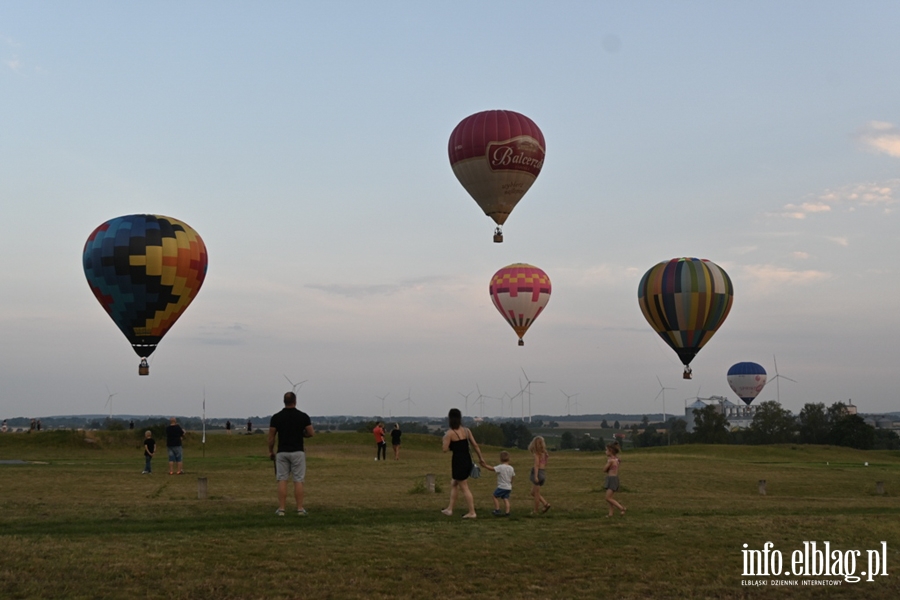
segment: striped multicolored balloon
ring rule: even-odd
[[[129,341],[138,357],[146,359],[196,296],[204,281],[207,270],[207,249],[197,232],[185,223],[174,218],[158,215],[139,214],[118,217],[103,223],[91,233],[83,249],[83,267],[89,286],[97,299]],[[146,360],[141,365],[146,368]]]
[[[684,378],[691,379],[690,362],[715,333],[727,317],[733,302],[733,286],[730,278],[722,268],[709,260],[693,258],[676,258],[656,265],[647,271],[639,283],[638,298],[643,315],[658,334],[678,355],[685,367]]]
[[[514,330],[519,338],[518,345],[524,346],[523,336],[548,303],[551,293],[551,283],[547,274],[539,268],[528,264],[516,263],[505,267],[496,272],[491,279],[489,290],[493,304]]]

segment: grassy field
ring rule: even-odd
[[[471,482],[480,516],[474,522],[441,515],[449,490],[449,456],[441,454],[438,437],[405,435],[401,461],[375,462],[370,434],[321,434],[308,443],[307,518],[273,516],[277,505],[272,464],[265,456],[265,436],[209,435],[203,456],[198,434],[190,433],[185,445],[185,476],[168,476],[162,447],[150,476],[139,474],[144,464],[136,432],[80,432],[0,435],[0,460],[24,460],[26,464],[0,464],[0,598],[451,598],[474,597],[533,598],[900,598],[900,453],[857,451],[832,447],[685,446],[629,451],[623,455],[620,500],[629,508],[626,517],[605,518],[600,454],[555,451],[550,458],[545,495],[554,507],[546,515],[531,517],[527,478],[529,455],[513,450],[511,463],[517,468],[511,519],[490,517],[493,476]],[[804,541],[830,542],[832,549],[863,551],[856,571],[866,570],[866,551],[887,543],[887,576],[833,587],[774,587],[774,580],[823,578],[743,577],[742,548],[759,549],[768,541],[784,554],[785,568]],[[426,473],[438,474],[439,495],[421,491]],[[198,476],[208,478],[208,499],[198,500]],[[767,587],[744,587],[742,580],[767,581]],[[768,495],[759,496],[757,480],[766,478]],[[876,481],[883,481],[886,495],[876,495]],[[500,449],[487,448],[493,458]]]

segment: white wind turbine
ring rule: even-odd
[[[666,428],[667,434],[667,446],[669,442],[669,429],[666,424],[667,418],[665,407],[665,390],[675,390],[675,388],[667,387],[663,386],[658,376],[656,376],[658,382],[660,387],[660,391],[657,395],[655,400],[659,399],[662,395],[663,419],[663,424]]]
[[[411,387],[406,398],[399,401],[401,404],[405,402],[407,405],[407,415],[411,417],[411,405],[415,404],[415,403],[411,398]]]
[[[508,392],[504,392],[503,396],[500,399],[500,418],[503,419],[503,409],[505,404],[507,400],[509,400],[510,408],[510,417],[512,417],[512,396],[510,396]]]
[[[510,397],[510,419],[514,418],[514,401],[517,397],[520,399],[522,419],[524,422],[524,395],[525,389],[521,383],[521,377],[519,380],[520,387],[520,391],[514,395]]]
[[[528,395],[528,403],[529,407],[528,422],[530,423],[532,420],[532,410],[531,401],[532,397],[531,386],[534,383],[547,383],[542,381],[533,381],[529,379],[523,368],[520,367],[527,382],[526,387],[526,392]]]
[[[570,395],[560,389],[560,392],[566,397],[567,413],[570,417],[571,415],[571,399],[576,397],[579,395],[578,393]]]
[[[285,379],[292,385],[292,391],[295,395],[297,390],[297,389],[303,385],[304,383],[308,381],[309,380],[304,380],[297,383],[296,384],[289,379],[286,375],[284,375]]]
[[[476,389],[478,393],[478,397],[473,403],[479,404],[479,412],[480,418],[483,418],[483,411],[484,399],[488,397],[484,395],[480,392],[480,388],[478,384],[476,384]]]
[[[463,414],[464,417],[467,416],[468,410],[468,402],[469,396],[470,396],[475,392],[473,391],[466,394],[461,393],[463,392],[457,392],[460,396],[464,397],[465,401],[465,411]]]
[[[776,395],[778,403],[780,404],[780,390],[779,379],[784,379],[792,382],[797,383],[797,381],[785,376],[780,375],[778,371],[777,361],[773,353],[773,360],[775,367],[775,375],[773,378],[776,383]]]
[[[108,398],[106,403],[109,407],[109,419],[111,422],[113,411],[112,398],[119,393],[111,393],[109,389],[108,384],[106,387],[108,394]]]
[[[375,397],[381,400],[381,413],[380,415],[382,419],[385,411],[385,400],[386,398],[389,394],[389,392],[382,396],[378,396],[376,395]]]

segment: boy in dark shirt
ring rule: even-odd
[[[145,433],[145,438],[143,442],[145,462],[145,467],[142,474],[151,474],[152,470],[151,466],[151,462],[155,452],[156,445],[155,441],[152,437],[152,432],[148,430]]]

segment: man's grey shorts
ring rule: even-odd
[[[303,482],[305,478],[306,465],[305,454],[304,450],[295,452],[280,452],[276,454],[276,480],[281,481],[286,481],[291,476],[295,482]]]
[[[183,446],[171,446],[167,448],[168,452],[169,462],[183,462]]]

